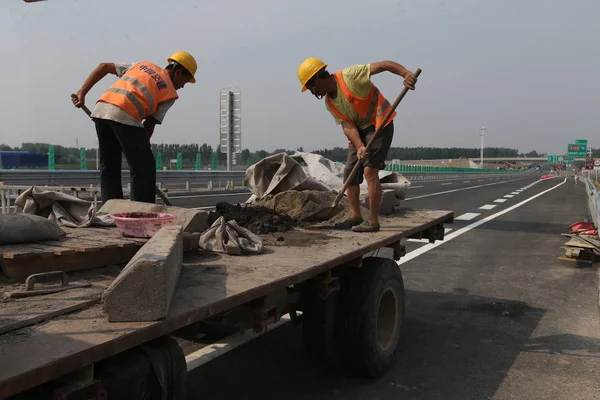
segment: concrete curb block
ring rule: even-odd
[[[168,225],[161,228],[135,255],[103,294],[102,299],[102,306],[109,322],[137,322],[156,321],[166,318],[170,307],[172,298],[182,269],[183,247],[182,225]]]

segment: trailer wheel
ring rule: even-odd
[[[333,292],[325,299],[319,298],[313,285],[306,289],[304,307],[302,315],[302,327],[304,344],[309,353],[330,368],[336,368],[339,364],[340,357],[337,334],[337,310],[338,306],[339,292]]]
[[[353,273],[341,300],[340,309],[340,340],[345,361],[358,372],[373,378],[380,378],[394,366],[396,359],[396,350],[399,340],[404,317],[404,288],[402,276],[398,265],[391,259],[372,257],[364,258],[362,267]]]

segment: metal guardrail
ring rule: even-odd
[[[586,184],[586,188],[588,195],[588,207],[593,219],[594,223],[596,227],[600,227],[600,192],[596,188],[591,178],[589,177],[583,177]]]
[[[95,185],[99,183],[100,179],[100,172],[96,170],[56,170],[52,171],[46,170],[12,170],[0,169],[0,181],[6,184],[19,185]],[[245,175],[245,171],[198,171],[188,170],[186,171],[157,171],[157,182],[162,183],[181,183],[200,184],[205,185],[209,182],[221,182],[233,181],[239,184],[243,181]],[[129,170],[123,170],[121,175],[122,181],[125,185],[130,182],[130,175]]]
[[[0,181],[7,185],[38,185],[67,186],[98,185],[100,180],[100,173],[96,170],[83,171],[79,170],[12,170],[0,169]],[[246,171],[198,171],[190,170],[172,171],[157,171],[157,183],[162,187],[168,187],[185,186],[188,191],[190,187],[208,187],[211,181],[213,189],[219,186],[225,187],[228,182],[233,182],[237,186],[242,186]],[[449,179],[453,178],[472,177],[491,174],[496,175],[514,175],[528,171],[505,171],[501,170],[487,171],[481,171],[469,169],[462,171],[397,171],[410,180]],[[125,187],[130,181],[130,173],[125,169],[122,173],[122,181]]]
[[[61,170],[56,171],[40,170],[0,170],[0,214],[8,214],[13,207],[10,200],[14,201],[21,192],[32,186],[39,186],[49,190],[70,193],[76,197],[83,195],[93,198],[95,204],[99,196],[99,171]],[[224,190],[228,192],[236,189],[244,191],[243,182],[245,171],[186,171],[157,171],[157,183],[164,189],[185,187],[186,192],[204,193],[208,194]],[[419,181],[451,179],[471,179],[479,177],[492,175],[497,176],[516,176],[515,172],[498,171],[492,174],[479,171],[475,173],[409,172],[400,173],[410,181]],[[122,171],[123,185],[124,194],[129,194],[129,171]],[[209,190],[209,193],[202,190],[198,192],[197,188]],[[523,174],[528,171],[518,171]]]

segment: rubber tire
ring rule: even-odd
[[[405,304],[405,296],[403,280],[399,266],[391,259],[374,257],[364,258],[362,266],[348,275],[340,300],[339,319],[339,331],[341,352],[344,360],[351,368],[360,374],[372,378],[379,378],[386,374],[395,364],[397,359],[396,350],[400,337],[404,318]],[[383,294],[390,290],[395,291],[395,327],[387,351],[382,351],[377,344],[377,321],[379,304]]]
[[[303,339],[305,347],[310,354],[328,367],[334,369],[340,366],[340,354],[338,342],[337,321],[337,310],[339,301],[339,291],[333,292],[324,300],[319,298],[314,284],[306,288],[304,303],[304,308],[302,314],[302,325]]]

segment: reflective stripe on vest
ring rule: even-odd
[[[178,98],[178,96],[167,71],[149,62],[141,62],[136,64],[120,78],[97,100],[112,104],[124,110],[134,118],[140,122],[157,111],[157,107],[162,102]]]
[[[370,91],[366,98],[361,98],[354,95],[347,86],[340,71],[333,74],[342,93],[348,102],[359,115],[378,129],[381,124],[391,105],[380,92],[378,88],[372,83]],[[334,105],[328,95],[326,99],[327,104],[332,112],[341,119],[350,123],[356,125],[355,121],[350,120],[347,116],[343,115]],[[394,110],[386,124],[389,124],[397,114]]]

